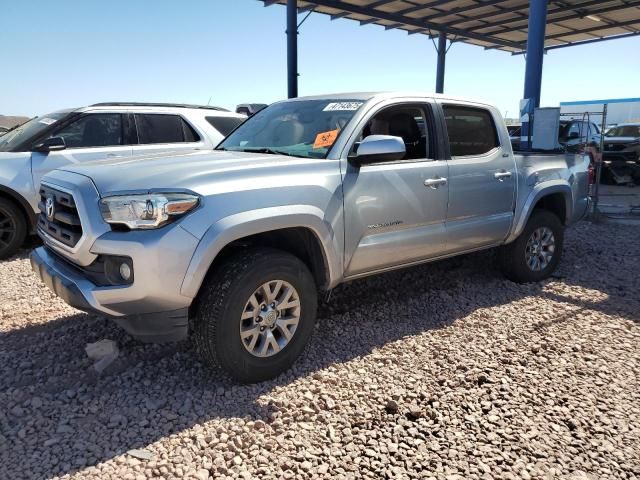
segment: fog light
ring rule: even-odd
[[[119,268],[119,273],[123,280],[128,282],[131,278],[131,267],[126,263],[122,263]]]

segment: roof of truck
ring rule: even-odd
[[[367,101],[375,98],[380,99],[385,99],[409,97],[419,97],[452,100],[463,102],[467,102],[486,105],[492,105],[485,101],[442,94],[426,91],[414,91],[409,90],[405,91],[387,91],[365,92],[353,92],[326,94],[300,97],[282,101],[324,100],[326,99],[337,100],[354,100]]]

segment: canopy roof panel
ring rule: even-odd
[[[412,34],[423,34],[434,38],[441,31],[446,33],[450,40],[468,43],[491,49],[499,49],[517,54],[526,52],[529,0],[316,0],[312,1],[298,0],[299,12],[312,11],[329,15],[332,19],[345,18],[357,21],[362,25],[374,24],[390,29],[400,29]],[[618,38],[640,35],[640,0],[549,0],[545,44],[546,50]],[[267,6],[277,4],[286,4],[288,0],[260,0]]]

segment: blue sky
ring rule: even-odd
[[[285,7],[277,6],[265,8],[256,0],[57,0],[3,0],[0,10],[0,55],[2,70],[0,77],[0,114],[33,115],[67,107],[112,100],[208,103],[231,108],[242,102],[270,102],[286,97]],[[334,21],[323,15],[312,14],[302,27],[299,42],[300,95],[361,90],[416,89],[434,91],[436,56],[432,42],[423,36],[392,31],[343,19]],[[640,36],[554,51],[545,56],[542,106],[555,106],[561,101],[601,98],[640,97]],[[455,43],[447,56],[445,93],[493,102],[507,115],[515,117],[524,82],[524,57]]]

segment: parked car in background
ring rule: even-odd
[[[40,190],[41,211],[38,230],[45,244],[31,253],[33,271],[58,295],[74,307],[110,317],[136,337],[149,341],[179,340],[191,334],[200,355],[210,365],[219,364],[241,381],[254,382],[270,378],[289,368],[304,349],[314,330],[318,293],[352,279],[487,248],[498,247],[499,264],[507,277],[520,283],[546,279],[560,262],[565,228],[580,219],[588,210],[588,155],[566,154],[514,154],[500,112],[490,105],[442,96],[390,92],[345,94],[300,98],[276,103],[244,122],[212,152],[197,152],[135,162],[115,160],[89,166],[67,165],[44,176]]]
[[[110,158],[130,158],[136,156],[188,150],[211,150],[230,132],[247,118],[220,108],[185,105],[129,103],[101,103],[82,108],[62,110],[37,117],[10,131],[0,137],[0,259],[13,254],[22,244],[27,234],[35,231],[39,199],[38,190],[41,177],[51,170],[69,164],[78,164]]]
[[[267,104],[253,103],[249,103],[245,104],[241,104],[237,105],[236,109],[236,113],[245,115],[249,117],[255,114],[261,110],[267,107]]]
[[[625,161],[640,162],[640,123],[628,123],[619,125],[610,129],[605,136],[604,141],[604,160],[618,160]]]
[[[572,119],[568,120],[560,120],[559,135],[558,140],[561,145],[568,149],[581,145],[587,144],[596,145],[600,145],[601,135],[600,128],[594,122],[577,119]]]
[[[521,140],[521,124],[510,124],[512,125],[507,125],[507,129],[509,134],[511,144],[514,151],[520,150]]]

